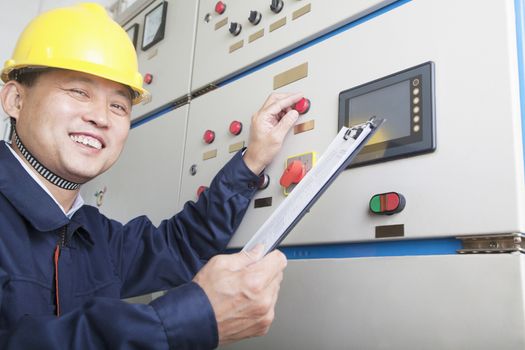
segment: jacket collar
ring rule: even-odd
[[[69,220],[58,206],[53,200],[31,177],[14,157],[6,147],[10,147],[4,141],[0,141],[0,191],[17,210],[25,218],[39,231],[48,231],[55,230],[69,223]]]

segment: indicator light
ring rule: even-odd
[[[149,84],[148,85],[152,83],[153,79],[153,75],[149,73],[146,73],[143,80],[145,84]]]
[[[201,197],[199,196],[209,187],[205,186],[201,185],[203,186],[199,186],[197,190],[197,197]]]
[[[205,143],[210,144],[214,141],[215,137],[215,132],[211,130],[206,130],[203,136],[203,139]]]
[[[242,123],[239,121],[232,121],[230,124],[229,129],[230,133],[234,135],[238,135],[241,133],[242,129]]]
[[[220,1],[218,1],[215,6],[215,12],[219,14],[220,15],[224,13],[226,9],[226,4],[224,2]]]
[[[396,192],[389,192],[387,193],[379,194],[375,195],[370,199],[369,206],[371,212],[375,214],[388,215],[400,212],[404,209],[406,202],[404,196]]]

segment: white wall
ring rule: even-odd
[[[24,0],[10,1],[4,0],[0,2],[0,64],[2,68],[5,61],[9,59],[14,48],[18,37],[28,23],[39,13],[58,7],[70,5],[79,2],[78,0]],[[6,125],[4,121],[8,118],[0,107],[0,139],[3,137]],[[116,2],[116,0],[88,0],[99,3],[107,7]],[[3,84],[0,80],[0,86]]]

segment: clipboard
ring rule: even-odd
[[[277,247],[328,188],[342,171],[346,169],[354,158],[386,120],[381,118],[372,117],[369,121],[349,128],[343,126],[317,163],[315,167],[310,170],[289,195],[270,216],[243,248],[242,251],[250,251],[261,243],[264,247],[262,257]]]

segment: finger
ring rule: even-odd
[[[275,101],[266,108],[265,107],[265,111],[271,114],[275,115],[279,113],[281,111],[287,109],[285,108],[290,108],[302,98],[303,98],[303,93],[299,92],[301,93],[296,93],[288,96],[284,98],[279,99]]]
[[[243,250],[240,252],[235,254],[231,254],[230,257],[231,257],[233,266],[232,267],[233,269],[238,270],[250,265],[258,261],[263,257],[264,253],[264,244],[257,244],[252,250],[248,251]]]
[[[296,93],[276,93],[274,92],[268,96],[261,109],[264,109],[278,100],[285,98],[294,94]]]
[[[264,254],[264,245],[261,243],[257,243],[254,248],[248,251],[244,251],[244,250],[241,252],[248,256],[248,258],[252,260],[254,262],[259,260],[263,258]]]
[[[249,266],[248,265],[249,273],[253,273],[258,275],[261,280],[260,283],[265,288],[273,282],[276,277],[283,271],[287,264],[287,260],[283,253],[277,250],[275,250],[256,263]]]
[[[288,111],[279,121],[279,123],[275,126],[275,130],[274,132],[276,136],[280,139],[284,139],[284,138],[291,128],[292,128],[299,117],[299,113],[297,111],[292,109],[293,110]]]
[[[248,337],[260,336],[265,334],[269,329],[275,317],[275,306],[276,300],[273,300],[272,306],[265,315],[255,318],[244,318],[245,322],[238,328],[239,332],[232,334],[232,338],[239,339],[244,339]]]

